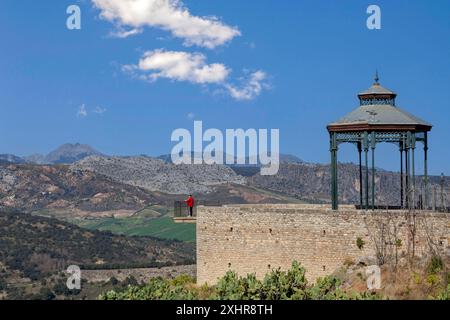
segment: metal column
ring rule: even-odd
[[[372,161],[372,184],[371,188],[372,192],[372,210],[375,210],[375,153],[376,141],[376,137],[375,132],[372,132],[371,137],[371,141]]]
[[[416,141],[416,137],[414,133],[411,137],[411,155],[412,161],[411,165],[412,177],[412,208],[415,209],[416,207],[416,193],[415,174],[415,153]]]
[[[424,134],[424,190],[424,207],[426,211],[428,208],[428,161],[428,134],[426,131]]]
[[[403,192],[404,184],[403,177],[404,179],[403,168],[403,142],[400,142],[399,145],[400,145],[399,150],[400,148],[400,207],[403,208],[403,200],[404,195]]]
[[[406,147],[406,190],[405,188],[406,196],[406,208],[410,208],[411,207],[410,190],[411,190],[410,185],[410,157],[411,137],[411,132],[407,132]]]
[[[369,184],[368,179],[369,181],[368,168],[368,152],[369,148],[368,133],[366,132],[364,132],[364,143],[363,147],[365,155],[365,201],[365,205],[367,211],[369,208]]]
[[[338,189],[337,178],[338,174],[337,169],[337,144],[336,133],[331,133],[330,136],[330,141],[331,163],[331,181],[332,209],[334,210],[338,210]]]
[[[363,207],[363,192],[362,173],[362,143],[360,142],[358,142],[358,146],[359,164],[359,177],[360,195],[360,204],[361,210]]]

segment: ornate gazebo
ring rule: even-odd
[[[431,129],[432,125],[412,115],[396,106],[396,93],[381,86],[379,82],[378,72],[375,77],[375,83],[368,89],[358,94],[360,106],[336,122],[330,123],[327,127],[330,137],[331,167],[331,197],[333,210],[338,210],[338,166],[337,155],[339,145],[343,143],[351,143],[356,145],[359,156],[359,171],[360,207],[367,209],[376,209],[375,198],[375,150],[377,143],[385,142],[395,144],[399,147],[400,155],[400,171],[401,175],[400,184],[400,207],[405,208],[417,207],[415,194],[416,186],[414,157],[417,142],[422,142],[424,151],[424,189],[423,202],[427,205],[427,186],[428,182],[427,169],[428,133]],[[369,175],[368,158],[369,148],[371,152],[371,204],[369,198]],[[365,157],[364,171],[362,164],[362,151]]]

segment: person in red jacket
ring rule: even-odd
[[[185,200],[186,203],[189,209],[189,216],[192,217],[193,215],[194,199],[192,195],[189,195],[188,199]]]

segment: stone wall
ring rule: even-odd
[[[144,268],[130,269],[86,270],[81,270],[81,275],[83,279],[89,282],[107,282],[113,277],[120,281],[125,281],[129,277],[134,277],[139,282],[147,283],[149,279],[155,277],[174,278],[180,275],[188,275],[194,277],[196,272],[196,265],[183,265],[181,266],[173,266],[157,268]]]
[[[260,278],[273,268],[288,269],[294,259],[306,267],[308,279],[312,280],[331,273],[348,261],[357,262],[362,259],[371,264],[383,257],[390,258],[406,256],[414,251],[416,255],[422,256],[434,251],[442,255],[450,255],[450,215],[442,213],[419,212],[414,215],[405,211],[368,211],[358,211],[349,206],[342,206],[338,212],[334,212],[325,205],[275,205],[234,205],[219,207],[199,207],[197,221],[197,284],[213,284],[230,269],[241,275],[254,272]],[[357,243],[359,237],[366,243],[359,249]]]

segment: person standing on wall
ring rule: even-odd
[[[193,215],[194,199],[192,195],[189,195],[188,199],[185,200],[186,203],[189,209],[189,216],[192,217],[193,217]]]

